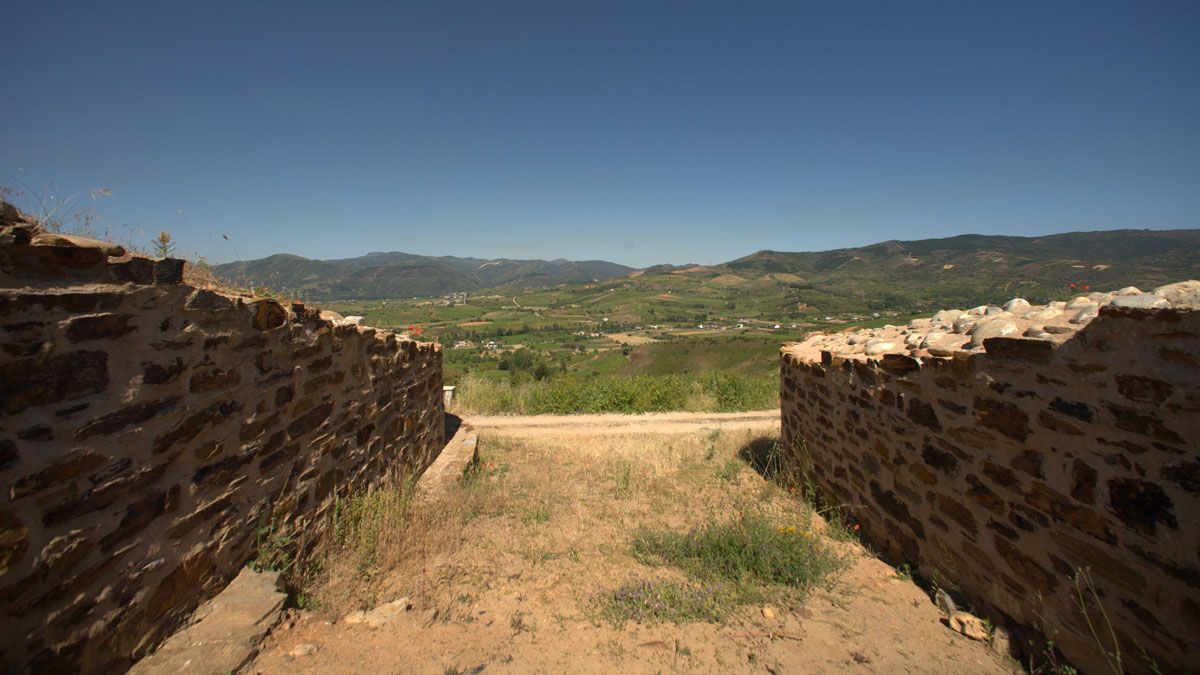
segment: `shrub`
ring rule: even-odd
[[[701,412],[727,412],[773,408],[779,404],[777,376],[751,376],[734,373],[711,373],[706,375],[628,376],[602,376],[585,379],[551,375],[542,381],[497,381],[469,375],[461,381],[458,391],[459,409],[465,412],[480,414],[512,413],[525,414],[622,413],[663,412],[681,410]]]

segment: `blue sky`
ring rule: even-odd
[[[0,60],[0,184],[56,182],[63,193],[104,186],[116,194],[94,205],[117,230],[147,240],[161,229],[173,231],[186,252],[218,262],[290,252],[311,257],[348,257],[379,250],[489,257],[602,258],[639,266],[662,262],[720,262],[761,249],[808,250],[973,232],[1029,235],[1080,229],[1200,227],[1200,3],[1194,2],[513,2],[93,3],[5,0],[5,57]]]

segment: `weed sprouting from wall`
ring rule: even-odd
[[[277,531],[274,525],[266,525],[258,529],[257,536],[257,552],[255,556],[248,564],[250,568],[257,572],[280,572],[286,574],[290,572],[294,562],[293,555],[293,541],[290,535]]]

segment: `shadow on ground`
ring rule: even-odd
[[[462,424],[462,418],[451,413],[444,413],[444,441],[449,442]]]
[[[765,479],[773,480],[778,477],[780,470],[780,457],[778,439],[770,436],[763,436],[751,440],[738,450],[738,458],[746,462]]]

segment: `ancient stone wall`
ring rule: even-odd
[[[1132,290],[1037,308],[1016,300],[1007,306],[948,312],[902,327],[812,337],[782,349],[782,406],[785,465],[860,525],[865,538],[892,562],[908,562],[926,578],[958,588],[982,615],[1039,632],[1086,672],[1110,672],[1087,618],[1108,650],[1114,648],[1105,623],[1112,623],[1127,672],[1147,672],[1146,653],[1165,672],[1200,671],[1200,311],[1193,305],[1199,283],[1187,282],[1154,295]],[[1074,576],[1087,569],[1096,594],[1084,587],[1081,599]]]
[[[440,349],[293,304],[231,296],[182,283],[182,261],[127,256],[119,247],[38,233],[7,214],[0,242],[0,672],[119,671],[171,633],[200,602],[219,591],[252,557],[265,538],[302,547],[313,540],[337,496],[422,471],[442,448],[443,417]]]

